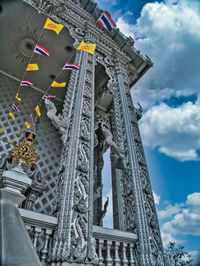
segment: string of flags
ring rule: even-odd
[[[12,109],[18,113],[21,111],[16,104],[15,101],[17,99],[18,103],[22,101],[22,99],[20,95],[20,91],[21,87],[34,86],[32,82],[24,79],[27,71],[36,71],[40,69],[37,63],[32,63],[30,62],[34,54],[45,56],[49,56],[50,52],[43,47],[38,44],[40,40],[43,30],[45,29],[54,31],[58,35],[59,35],[64,26],[60,24],[54,22],[50,19],[48,17],[40,34],[40,37],[34,49],[30,60],[26,68],[22,79],[12,105]],[[111,31],[116,25],[107,11],[105,11],[98,20],[99,24],[103,27]],[[83,40],[77,48],[79,50],[87,52],[93,55],[96,48],[96,44],[92,43],[86,44]],[[55,79],[57,78],[59,74],[62,70],[76,70],[74,71],[80,70],[80,66],[76,64],[69,63],[67,62],[58,74]],[[47,90],[46,94],[51,87],[66,87],[66,82],[59,83],[55,80],[54,80]],[[29,122],[25,121],[25,125],[28,129],[32,126],[33,127],[35,123],[34,122],[33,114],[31,113]],[[44,94],[42,97],[42,100],[51,99],[56,98],[56,95],[48,95]],[[41,116],[40,107],[39,108],[40,102],[34,109],[39,118]],[[15,122],[15,115],[10,111],[9,115]],[[0,132],[0,140],[2,136],[6,127],[4,127]],[[23,126],[17,134],[18,136],[22,135],[23,131]]]

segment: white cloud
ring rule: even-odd
[[[119,28],[121,32],[127,36],[132,36],[130,37],[134,38],[134,30],[135,26],[133,25],[128,24],[125,19],[121,16],[120,16],[116,22],[117,27]]]
[[[160,200],[160,196],[153,191],[153,195],[154,199],[156,205],[159,205]]]
[[[184,204],[180,204],[176,203],[175,205],[170,205],[172,204],[167,205],[164,210],[162,210],[158,211],[158,217],[161,219],[169,218],[173,216],[173,215],[178,213],[181,209],[181,208],[183,205]]]
[[[200,251],[194,250],[192,250],[187,253],[192,256],[190,257],[193,259],[193,263],[191,263],[195,266],[199,266],[200,264]]]
[[[192,104],[190,101],[176,108],[172,108],[164,103],[162,103],[151,108],[146,112],[141,120],[140,125],[141,132],[144,144],[149,147],[153,148],[158,147],[159,151],[167,155],[175,158],[181,161],[192,160],[198,160],[199,158],[197,152],[198,149],[200,149],[200,104]]]
[[[177,244],[181,244],[185,242],[184,240],[181,240],[176,237],[175,237],[169,232],[163,232],[161,229],[161,235],[164,248],[168,248],[167,247],[170,241],[171,242],[175,242]]]
[[[195,94],[200,95],[199,89],[200,79],[199,73],[200,65],[200,55],[199,51],[200,43],[200,2],[193,0],[176,0],[178,1],[169,0],[161,3],[156,2],[145,4],[136,25],[129,24],[125,19],[125,15],[118,18],[117,24],[120,29],[125,35],[135,37],[135,45],[137,49],[141,50],[142,54],[146,54],[152,59],[154,66],[148,72],[135,86],[132,93],[134,103],[140,102],[144,109],[152,108],[144,114],[141,124],[141,130],[145,145],[149,146],[153,148],[158,147],[160,152],[177,159],[181,161],[192,160],[198,160],[199,158],[197,151],[200,147],[200,139],[199,135],[200,129],[200,106],[199,99],[194,105],[190,102],[176,108],[171,108],[161,102],[168,100],[172,97],[187,96]]]
[[[173,206],[169,204],[165,209],[165,210],[159,212],[159,218],[165,218],[173,216],[171,219],[164,223],[161,227],[161,232],[163,240],[164,245],[166,246],[169,241],[172,242],[181,243],[184,241],[179,239],[181,237],[179,236],[187,235],[200,236],[200,214],[199,210],[200,206],[200,193],[198,192],[194,192],[196,193],[189,194],[185,203],[180,204],[176,204]]]
[[[144,54],[147,54],[152,60],[154,64],[153,68],[144,76],[134,88],[133,93],[133,100],[136,102],[141,102],[142,106],[146,108],[153,105],[157,101],[162,101],[164,97],[166,99],[173,95],[187,95],[199,92],[200,76],[199,78],[200,58],[199,48],[200,44],[200,15],[199,11],[200,7],[200,3],[194,1],[178,0],[176,4],[172,1],[149,3],[145,5],[138,20],[136,25],[134,27],[121,18],[119,20],[122,32],[132,36],[136,36],[135,46]]]

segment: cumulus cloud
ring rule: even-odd
[[[193,0],[189,1],[185,0],[167,0],[161,3],[155,2],[144,5],[141,15],[138,19],[136,24],[132,25],[126,21],[125,15],[118,18],[117,25],[124,34],[134,37],[136,48],[140,50],[143,54],[147,54],[152,60],[154,65],[134,87],[132,93],[134,103],[140,102],[146,112],[141,123],[141,128],[144,144],[153,148],[158,147],[160,152],[182,161],[199,159],[198,150],[200,147],[200,139],[199,135],[200,129],[200,119],[199,115],[200,107],[199,100],[194,103],[187,103],[175,108],[170,107],[163,103],[170,100],[173,97],[187,96],[185,102],[190,95],[200,95],[199,89],[200,79],[199,73],[200,65],[200,55],[199,51],[200,43],[200,2]]]
[[[126,21],[123,17],[124,16],[120,16],[117,21],[116,24],[118,28],[119,28],[121,32],[127,36],[131,36],[132,38],[136,37],[134,35],[134,32],[135,26],[128,23]]]
[[[163,212],[161,211],[160,210],[159,215],[160,219],[173,216],[171,219],[164,223],[161,227],[161,232],[163,240],[164,245],[166,246],[169,241],[179,243],[185,242],[177,237],[180,236],[187,235],[200,236],[200,214],[199,210],[200,198],[200,193],[198,192],[194,192],[196,193],[189,194],[185,203],[172,205],[168,205]]]
[[[181,161],[192,160],[197,160],[199,159],[197,151],[200,149],[200,104],[195,104],[188,102],[176,108],[171,108],[166,103],[162,103],[151,108],[145,113],[140,123],[140,127],[143,141],[146,146],[154,148],[158,147],[159,151],[167,155],[175,158]]]
[[[199,78],[200,56],[198,51],[200,43],[200,34],[199,30],[200,24],[200,16],[199,14],[200,4],[194,1],[178,0],[175,5],[173,1],[167,1],[164,3],[149,3],[145,5],[138,20],[134,28],[130,27],[130,29],[136,37],[135,46],[144,54],[148,54],[154,63],[154,67],[148,72],[136,86],[133,92],[133,98],[135,102],[140,101],[145,108],[151,106],[157,101],[162,101],[164,97],[168,98],[173,95],[188,95],[199,92]]]
[[[161,229],[161,235],[164,248],[168,248],[167,247],[170,241],[171,242],[175,242],[177,244],[181,244],[186,242],[186,241],[179,239],[171,234],[170,232],[163,232]]]
[[[135,47],[140,50],[143,54],[147,54],[152,60],[154,64],[153,68],[142,78],[134,88],[132,92],[134,102],[137,103],[138,101],[146,108],[154,105],[158,101],[160,102],[164,99],[168,99],[172,96],[189,95],[199,92],[199,83],[200,79],[199,75],[200,59],[199,49],[200,43],[200,34],[199,30],[200,24],[200,3],[193,0],[189,1],[185,0],[177,0],[175,4],[171,1],[149,3],[145,5],[142,10],[141,15],[137,21],[136,25],[131,24],[126,21],[125,16],[120,16],[117,21],[117,25],[124,34],[128,36],[135,37]]]
[[[158,211],[158,217],[161,219],[169,218],[173,216],[173,215],[178,213],[181,209],[181,208],[183,205],[184,204],[180,204],[176,203],[175,205],[170,205],[172,204],[167,205],[164,210],[162,210]]]
[[[192,250],[188,252],[189,256],[190,254],[193,260],[193,265],[195,266],[199,266],[200,264],[200,251],[194,250]]]

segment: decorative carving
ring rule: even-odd
[[[139,108],[136,109],[136,112],[137,120],[140,120],[142,118],[142,114],[143,110],[141,105],[138,103]]]
[[[66,26],[75,40],[75,48],[83,38],[97,43],[96,56],[96,61],[102,63],[110,79],[107,86],[113,96],[114,112],[112,116],[114,127],[110,125],[111,121],[105,122],[107,114],[100,123],[103,140],[98,138],[97,133],[94,133],[96,138],[95,144],[101,151],[99,158],[98,167],[94,166],[94,175],[96,179],[103,165],[102,155],[107,146],[112,148],[112,164],[123,162],[119,172],[121,178],[122,194],[122,202],[126,226],[125,230],[138,233],[139,240],[134,250],[138,263],[142,265],[150,265],[162,262],[162,245],[159,246],[160,236],[155,214],[155,208],[152,198],[153,198],[149,184],[149,178],[138,128],[137,121],[141,116],[141,108],[133,108],[128,85],[136,80],[137,76],[136,69],[129,69],[130,57],[118,49],[118,45],[115,41],[108,38],[108,34],[94,25],[94,18],[86,11],[80,8],[80,2],[76,0],[62,1],[55,1],[50,17]],[[50,115],[53,122],[63,135],[63,149],[58,184],[58,205],[57,203],[59,225],[55,235],[51,260],[57,262],[66,261],[98,264],[95,254],[94,246],[91,242],[91,220],[89,212],[91,190],[90,183],[93,178],[93,167],[92,158],[94,141],[90,134],[98,129],[99,121],[95,122],[95,130],[93,125],[94,105],[93,101],[94,85],[94,65],[93,56],[78,53],[76,59],[77,65],[83,60],[80,72],[72,73],[69,84],[69,91],[67,92],[62,115],[57,116],[55,108],[51,106]],[[49,11],[47,4],[53,1],[39,0],[25,0],[38,9],[39,4],[41,9],[46,15]],[[101,200],[101,185],[95,180],[96,201]],[[148,240],[151,234],[152,241]]]
[[[15,167],[16,165],[14,161],[12,156],[10,155],[6,155],[8,156],[2,156],[1,158],[0,165],[0,169],[3,170],[10,170],[10,169]]]
[[[105,203],[104,204],[103,210],[101,211],[100,218],[100,226],[103,226],[103,219],[105,216],[106,215],[109,202],[109,197],[107,197],[107,199]]]
[[[124,158],[124,154],[123,149],[116,144],[113,140],[112,134],[109,129],[105,124],[102,124],[101,126],[103,134],[105,138],[105,142],[107,144],[104,146],[104,150],[103,154],[104,153],[108,146],[112,148],[114,152],[118,155],[118,157],[116,161],[121,160],[125,168],[125,166],[123,162]]]
[[[52,123],[59,131],[62,135],[62,137],[64,133],[65,133],[68,126],[68,119],[63,117],[59,114],[60,115],[56,115],[57,111],[57,109],[55,105],[51,100],[45,99],[44,101],[46,109],[47,109],[47,115],[52,122]]]
[[[34,150],[34,146],[33,133],[29,133],[29,135],[25,138],[24,139],[19,146],[15,146],[11,152],[11,156],[13,157],[15,163],[19,165],[20,161],[22,162],[21,165],[27,167],[29,167],[37,161],[37,157],[38,157]]]

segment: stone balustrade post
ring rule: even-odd
[[[120,242],[116,241],[115,241],[115,250],[114,265],[116,266],[120,266],[119,250]]]
[[[112,266],[113,258],[112,260],[111,253],[111,249],[112,241],[108,240],[107,241],[107,245],[106,249],[107,253],[106,258],[106,266]]]
[[[0,223],[1,247],[0,265],[25,266],[37,266],[41,265],[40,261],[33,246],[18,209],[18,207],[26,197],[24,195],[25,191],[32,185],[32,181],[25,173],[20,165],[8,171],[4,171],[0,179],[0,209],[1,213],[0,218]]]

